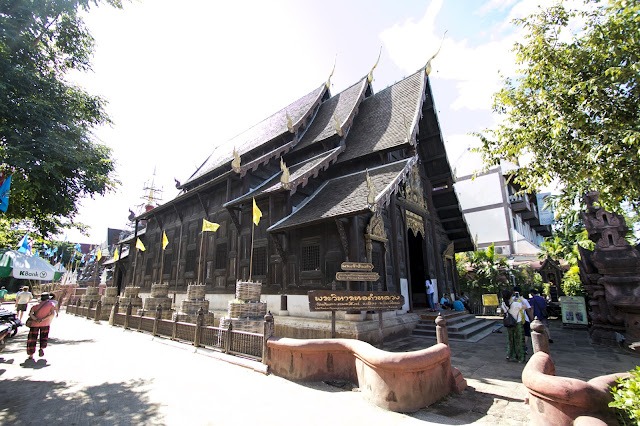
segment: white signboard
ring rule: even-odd
[[[55,272],[54,270],[38,270],[33,268],[25,269],[13,266],[13,277],[18,279],[41,280],[53,280]]]

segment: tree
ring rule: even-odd
[[[567,209],[581,203],[583,194],[592,190],[599,191],[601,204],[609,210],[619,212],[624,202],[636,210],[640,205],[640,128],[640,3],[636,1],[612,0],[607,2],[585,1],[584,11],[568,10],[560,4],[515,22],[527,30],[524,44],[516,44],[517,63],[521,68],[516,79],[506,79],[503,89],[494,96],[494,111],[504,116],[504,121],[494,130],[479,134],[483,145],[479,148],[487,166],[493,166],[504,160],[516,163],[526,155],[531,161],[520,165],[511,178],[526,191],[536,191],[557,181],[562,188],[561,204]],[[574,34],[568,34],[576,23],[584,20],[584,25]]]
[[[30,221],[38,232],[45,237],[72,223],[78,212],[78,203],[83,197],[101,195],[115,188],[114,165],[110,148],[96,142],[91,130],[96,126],[109,123],[109,119],[104,110],[105,101],[66,81],[67,73],[72,70],[86,71],[90,69],[90,59],[93,49],[93,40],[79,15],[80,11],[99,4],[102,0],[54,0],[50,1],[0,0],[0,118],[0,169],[12,174],[9,206],[4,218]],[[105,0],[109,4],[118,8],[122,6],[120,0]]]

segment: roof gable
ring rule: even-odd
[[[361,104],[357,115],[346,141],[346,151],[338,158],[338,163],[348,161],[375,152],[386,150],[409,143],[414,134],[418,122],[425,89],[426,77],[423,69],[407,78],[365,99]]]
[[[257,124],[224,143],[217,144],[211,154],[205,161],[187,181],[183,186],[190,183],[223,166],[229,165],[233,159],[233,149],[241,156],[248,153],[257,148],[284,135],[289,132],[287,114],[291,119],[294,130],[305,124],[312,114],[315,106],[319,104],[327,90],[324,82],[321,86]]]

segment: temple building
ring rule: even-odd
[[[326,319],[327,312],[309,312],[307,291],[323,289],[391,291],[405,295],[405,309],[385,314],[385,327],[397,318],[425,305],[425,276],[436,281],[438,293],[459,293],[454,253],[475,249],[455,191],[453,175],[448,161],[430,87],[427,65],[412,75],[375,94],[371,84],[373,71],[339,94],[330,94],[330,80],[231,140],[215,141],[213,152],[189,178],[178,186],[180,194],[171,200],[137,216],[134,233],[120,241],[120,253],[130,244],[130,254],[117,262],[114,282],[118,287],[139,286],[146,292],[153,283],[168,283],[179,299],[189,284],[203,284],[214,309],[225,310],[227,302],[234,298],[236,280],[253,280],[262,282],[262,294],[271,312],[298,318]],[[335,281],[344,261],[372,263],[380,278],[377,282],[351,282]],[[366,321],[366,313],[337,313],[340,320]],[[203,219],[220,225],[215,232],[203,231]],[[255,227],[253,219],[253,200],[263,215]],[[138,237],[147,248],[143,251],[133,249]],[[163,250],[163,233],[169,242]]]

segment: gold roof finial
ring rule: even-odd
[[[439,47],[437,51],[427,62],[425,66],[425,72],[427,76],[431,74],[432,69],[431,62],[439,53],[442,47],[442,45],[444,41],[445,36],[448,30],[446,30],[443,35],[440,46]]]
[[[343,135],[342,126],[340,121],[336,114],[334,112],[335,128],[336,132],[341,138]]]
[[[236,173],[240,173],[241,169],[240,167],[241,163],[241,159],[234,146],[233,153],[233,155],[234,159],[233,159],[231,164],[232,168]]]
[[[337,53],[336,56],[334,60],[334,65],[332,70],[330,74],[326,83],[326,88],[329,89],[330,87],[330,82],[331,78],[333,75],[335,70],[337,59]]]
[[[381,45],[378,58],[376,62],[371,70],[368,75],[368,82],[371,83],[373,79],[373,72],[374,70],[377,66],[379,62],[381,55],[382,47]]]
[[[281,159],[280,167],[282,171],[282,175],[280,179],[281,184],[284,189],[289,189],[290,187],[290,174],[289,170],[283,160],[282,156]]]
[[[294,129],[291,117],[289,116],[288,112],[286,112],[287,126],[289,132],[294,133]]]
[[[372,180],[369,174],[368,169],[366,169],[366,179],[368,190],[367,202],[369,210],[373,212],[377,211],[376,210],[375,199],[375,188],[373,184]]]

